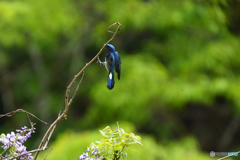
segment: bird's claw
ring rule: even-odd
[[[95,62],[100,64],[100,67],[102,63],[98,55],[97,60],[97,62]]]

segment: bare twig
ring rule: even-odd
[[[111,33],[115,33],[114,34],[119,31],[121,26],[122,25],[118,22],[116,22],[114,23],[107,28],[107,31]],[[113,32],[115,31],[110,31],[109,28],[111,28],[113,26],[116,25],[120,26],[120,27],[117,28],[117,31]]]
[[[108,40],[106,44],[103,45],[103,46],[94,58],[87,63],[86,64],[74,77],[70,83],[67,87],[65,97],[65,108],[63,112],[50,126],[44,136],[38,148],[39,149],[36,153],[34,160],[36,160],[40,151],[45,149],[48,146],[46,145],[48,142],[50,137],[48,136],[51,135],[53,131],[56,126],[56,125],[61,119],[66,118],[69,107],[70,107],[74,97],[82,81],[85,69],[99,57],[99,56],[108,43],[109,43],[113,40],[117,33],[120,29],[121,25],[119,22],[116,22],[109,26],[107,30],[109,32],[114,33],[112,37]],[[72,87],[76,80],[82,73],[82,77],[74,93],[72,98],[69,101],[69,95],[71,87]],[[109,31],[108,29],[115,25],[119,25],[118,26],[115,32]]]
[[[84,75],[84,71],[83,70],[82,76],[80,80],[74,93],[72,97],[69,102],[70,103],[72,103],[72,101],[74,98],[78,89],[80,84],[82,81]]]
[[[50,150],[46,155],[43,160],[47,159],[46,158],[53,149],[52,147]]]
[[[107,43],[103,45],[103,46],[94,58],[82,68],[82,70],[77,74],[75,76],[72,80],[71,82],[67,88],[65,98],[65,107],[67,107],[71,105],[70,101],[69,103],[68,101],[70,90],[70,89],[75,82],[76,80],[83,72],[91,63],[97,59],[98,56],[99,58],[99,56],[108,43],[109,43],[113,40],[117,33],[120,29],[121,25],[119,22],[115,22],[117,23],[114,23],[108,27],[107,31],[110,32],[112,32],[108,30],[109,28],[117,24],[118,26],[118,27],[111,38],[109,39]]]
[[[43,148],[44,151],[47,147],[49,141],[52,135],[52,134],[56,127],[56,124],[51,131],[47,139]],[[58,115],[58,119],[59,118],[61,114],[61,110]]]
[[[46,140],[45,144],[43,148],[44,151],[47,147],[49,141],[52,135],[52,134],[56,127],[56,124],[51,131],[47,139]]]
[[[15,158],[20,157],[27,154],[32,153],[39,151],[43,151],[40,149],[34,149],[36,150],[32,150],[25,153],[21,154],[16,157],[11,158],[10,160],[17,159]]]
[[[23,112],[27,114],[27,115],[31,115],[33,117],[37,119],[43,123],[48,124],[31,113],[26,111],[22,109],[17,109],[17,110],[1,115],[0,114],[0,118],[7,116],[5,117],[11,117],[12,116],[17,112]]]

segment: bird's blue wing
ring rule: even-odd
[[[115,53],[115,71],[116,71],[118,75],[118,79],[120,80],[121,70],[121,60],[119,55],[117,51]]]

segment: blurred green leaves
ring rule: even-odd
[[[4,46],[23,45],[27,45],[31,42],[36,44],[40,44],[49,46],[57,43],[60,33],[68,33],[73,27],[76,23],[77,19],[79,21],[81,17],[73,16],[72,6],[69,2],[64,0],[58,1],[41,1],[37,0],[32,3],[32,1],[1,1],[0,6],[0,17],[1,21],[0,25],[0,29],[5,31],[1,34],[0,41]],[[39,47],[42,45],[38,45]]]

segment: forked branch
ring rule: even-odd
[[[40,151],[45,150],[50,137],[49,135],[51,135],[57,124],[60,120],[65,118],[67,117],[67,113],[71,105],[77,91],[82,81],[84,74],[85,69],[92,63],[97,59],[102,52],[106,45],[112,41],[121,27],[121,25],[119,22],[115,22],[117,23],[114,23],[107,28],[107,32],[113,33],[113,35],[103,46],[99,51],[94,58],[87,63],[86,64],[74,77],[70,83],[67,87],[65,97],[65,108],[62,114],[60,114],[56,120],[51,124],[44,136],[37,150],[35,155],[34,160],[36,160]],[[82,76],[80,81],[79,82],[71,99],[69,101],[69,96],[70,90],[73,85],[78,77],[80,77],[80,75]],[[116,26],[114,25],[118,25],[117,30],[116,28],[115,32],[109,30],[112,26]]]

